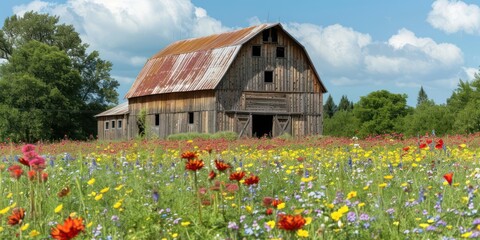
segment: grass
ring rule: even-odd
[[[443,137],[444,145],[438,146],[439,138],[429,137],[402,140],[383,137],[360,140],[326,137],[306,139],[250,139],[234,140],[195,138],[173,141],[149,140],[125,142],[62,142],[54,144],[36,144],[36,151],[46,159],[47,182],[29,180],[26,173],[29,169],[23,165],[24,174],[18,179],[12,178],[8,168],[18,164],[18,157],[22,156],[21,145],[0,144],[0,192],[4,197],[0,199],[0,238],[5,239],[16,235],[29,239],[43,239],[49,237],[51,229],[70,216],[83,219],[85,230],[78,238],[125,239],[288,239],[296,238],[317,239],[432,239],[472,237],[480,233],[477,209],[479,205],[478,190],[480,178],[478,135]],[[185,151],[193,151],[204,164],[197,172],[186,170],[187,160],[180,158]],[[288,230],[280,222],[285,215],[300,215],[306,222]],[[27,210],[21,223],[11,226],[6,222],[13,209],[20,207]],[[230,181],[230,173],[243,171],[247,173],[241,182]],[[232,166],[224,172],[217,171],[215,161],[220,159]],[[259,176],[260,182],[249,186],[242,182],[250,176]],[[266,199],[280,200],[283,204],[272,206]],[[444,175],[453,172],[451,185],[444,179]],[[420,144],[431,140],[427,148],[419,149]],[[216,172],[216,178],[209,180],[209,173]],[[199,205],[202,217],[197,213]]]

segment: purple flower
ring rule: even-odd
[[[355,222],[356,220],[356,213],[351,211],[349,213],[348,211],[347,217],[347,221],[351,222]]]
[[[394,214],[395,213],[395,209],[391,208],[389,209],[387,209],[386,212],[390,215]]]
[[[154,202],[158,202],[159,198],[159,194],[158,191],[154,190],[153,189],[152,195],[152,199],[153,197]]]
[[[370,218],[368,214],[364,213],[362,213],[359,218],[360,220],[364,221],[368,221]]]
[[[480,218],[477,218],[473,220],[473,225],[475,225],[475,226],[480,224]]]
[[[228,229],[237,230],[239,229],[239,226],[234,222],[229,222],[228,225]]]

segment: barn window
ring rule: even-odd
[[[273,71],[265,71],[264,74],[264,82],[267,83],[272,83],[273,81]]]
[[[155,114],[155,126],[159,126],[160,122],[159,114]]]
[[[105,130],[108,130],[109,128],[109,122],[105,122]]]
[[[278,41],[278,37],[277,32],[275,28],[271,28],[270,31],[271,37],[271,41],[275,43],[279,42]]]
[[[264,42],[268,42],[269,41],[269,37],[270,33],[269,29],[267,29],[263,31],[263,40]]]
[[[276,50],[276,57],[279,58],[284,58],[285,56],[285,48],[283,47],[277,47]]]
[[[272,29],[267,29],[263,31],[262,36],[263,34],[262,38],[264,42],[271,42],[276,43],[278,42],[278,38],[277,31],[275,28],[270,28]]]
[[[117,124],[119,129],[123,128],[122,127],[122,120],[118,120],[118,124]]]
[[[188,122],[189,124],[193,124],[194,122],[194,113],[192,112],[188,112]]]
[[[261,56],[261,46],[252,46],[252,56]]]
[[[111,121],[111,125],[113,126],[111,126],[113,130],[115,127],[115,121],[113,121],[115,120]]]

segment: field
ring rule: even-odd
[[[480,237],[479,191],[480,175],[479,157],[480,151],[480,135],[463,136],[425,136],[406,140],[399,136],[380,136],[363,140],[325,137],[308,138],[299,140],[267,139],[165,141],[156,140],[121,142],[83,142],[65,141],[53,144],[20,145],[8,143],[0,143],[0,239],[41,239],[49,238],[108,239],[365,239],[453,239]]]

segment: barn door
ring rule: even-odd
[[[276,115],[275,117],[274,115],[273,123],[274,127],[273,132],[274,137],[280,136],[281,135],[285,133],[292,134],[291,131],[291,117],[289,116],[282,116]]]
[[[250,115],[237,115],[236,118],[236,132],[238,133],[238,137],[240,138],[245,137],[251,137],[252,132],[251,127],[252,129],[252,116]]]

